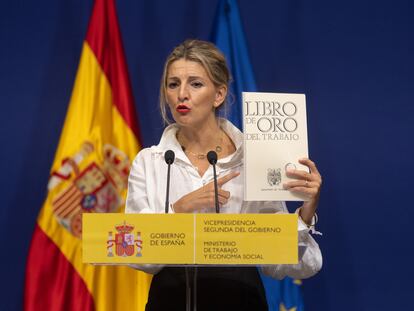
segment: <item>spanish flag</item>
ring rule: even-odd
[[[82,233],[82,213],[123,212],[130,164],[140,148],[138,127],[136,121],[133,100],[116,13],[114,0],[96,0],[93,9],[82,51],[78,70],[64,126],[51,170],[47,196],[37,220],[27,260],[24,305],[24,310],[135,310],[144,310],[150,283],[150,276],[127,267],[105,266],[95,266],[82,263],[81,237]]]

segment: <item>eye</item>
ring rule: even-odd
[[[173,89],[177,87],[178,87],[178,83],[176,82],[169,82],[168,81],[167,86],[169,89]]]
[[[203,83],[198,81],[195,81],[191,83],[191,86],[195,88],[201,88],[203,85]]]

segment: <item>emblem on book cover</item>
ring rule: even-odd
[[[136,232],[136,239],[133,232],[135,226],[125,223],[115,226],[116,231],[115,238],[113,238],[113,231],[108,232],[107,249],[107,257],[114,257],[114,246],[115,248],[115,255],[122,257],[132,256],[135,254],[136,257],[142,257],[142,246],[143,242],[141,236],[141,232],[139,231]],[[136,247],[136,253],[134,252]]]
[[[53,212],[59,222],[63,226],[76,237],[80,238],[82,231],[82,213],[102,213],[115,212],[124,202],[122,195],[126,189],[130,164],[129,158],[122,152],[113,146],[108,144],[104,145],[99,154],[93,144],[89,142],[84,142],[77,153],[73,156],[64,160],[61,167],[56,171],[53,172],[48,185],[50,191],[59,185],[65,186],[52,200],[52,206]],[[102,159],[102,163],[99,164],[88,156],[94,154],[95,158]]]
[[[280,168],[276,169],[268,168],[267,177],[268,184],[271,186],[275,186],[280,184],[281,180],[281,172]]]

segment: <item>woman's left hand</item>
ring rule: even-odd
[[[299,159],[299,163],[304,165],[308,167],[310,172],[308,172],[301,170],[287,170],[287,176],[298,180],[288,182],[283,185],[285,189],[294,192],[298,193],[303,194],[308,197],[308,201],[305,201],[300,210],[300,216],[305,223],[310,224],[314,215],[318,204],[321,186],[322,184],[322,178],[314,162],[307,158]]]

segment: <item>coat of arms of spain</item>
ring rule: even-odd
[[[122,195],[125,191],[127,187],[127,182],[130,165],[130,160],[124,153],[113,146],[108,144],[104,145],[101,150],[97,150],[91,142],[85,142],[76,154],[64,160],[61,166],[58,170],[53,172],[48,184],[49,191],[59,187],[59,190],[52,200],[52,204],[53,212],[59,222],[63,226],[76,237],[80,238],[82,231],[82,213],[100,213],[115,212],[124,202]],[[101,161],[96,159],[104,159]]]

